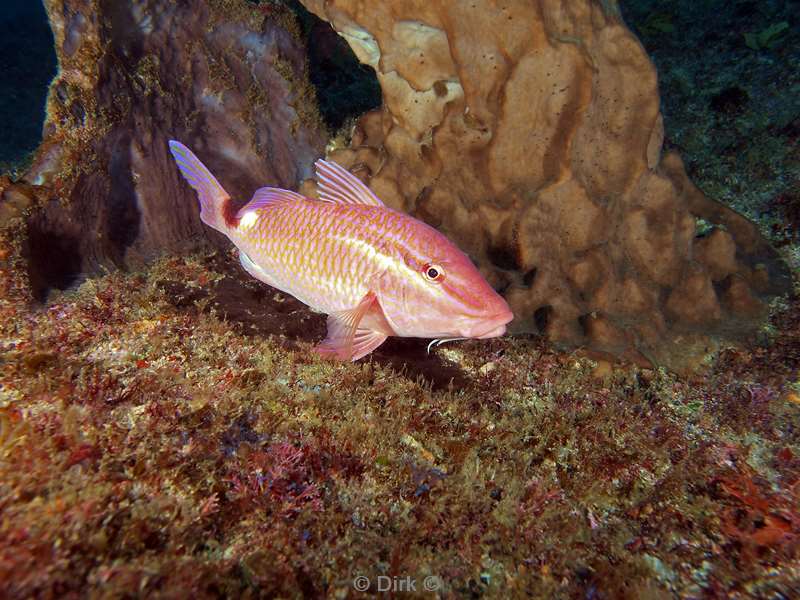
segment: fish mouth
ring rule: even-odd
[[[477,339],[485,339],[497,337],[502,336],[506,331],[506,325],[501,325],[489,331],[480,335],[474,336]]]
[[[496,315],[487,319],[483,320],[463,333],[464,337],[479,339],[485,339],[502,336],[506,331],[506,325],[515,318],[511,311],[504,311]]]

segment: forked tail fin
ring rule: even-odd
[[[170,150],[183,176],[197,193],[201,209],[201,220],[206,224],[220,231],[225,231],[226,227],[225,211],[230,197],[210,172],[196,156],[185,146],[179,142],[171,140],[169,144]]]

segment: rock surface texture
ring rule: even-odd
[[[789,273],[752,223],[719,203],[707,198],[688,180],[680,158],[672,152],[662,156],[663,128],[655,69],[635,36],[627,29],[613,0],[398,1],[377,3],[360,0],[303,0],[304,5],[343,35],[361,61],[374,67],[382,89],[385,106],[360,118],[350,147],[332,152],[332,157],[363,178],[388,204],[432,223],[454,239],[478,264],[491,283],[503,290],[516,314],[516,331],[541,331],[557,344],[588,346],[596,350],[681,369],[689,358],[707,351],[715,333],[740,335],[751,332],[765,312],[765,299],[789,290]]]
[[[305,52],[289,10],[270,3],[267,9],[246,3],[211,0],[110,2],[102,0],[45,0],[55,37],[61,71],[51,86],[43,142],[26,179],[51,191],[43,209],[29,223],[31,274],[43,295],[48,286],[103,267],[128,267],[165,251],[175,251],[193,246],[202,235],[221,245],[226,241],[200,223],[195,195],[182,181],[168,152],[167,139],[178,139],[194,149],[237,201],[245,202],[256,188],[268,184],[292,187],[309,175],[313,159],[321,154],[326,138],[307,79]]]

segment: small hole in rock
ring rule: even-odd
[[[525,273],[523,277],[523,284],[527,287],[531,287],[535,280],[537,273],[537,268],[534,267]]]
[[[549,305],[545,305],[535,310],[533,315],[534,323],[540,333],[544,333],[551,319],[553,311],[553,307]]]
[[[492,264],[502,269],[514,271],[518,271],[520,267],[516,253],[512,248],[496,246],[497,247],[490,247],[487,251],[487,255]]]
[[[585,314],[578,317],[578,322],[582,332],[584,336],[588,336],[589,332],[589,326],[591,315]]]
[[[35,299],[40,302],[45,302],[49,291],[54,288],[65,290],[78,279],[81,272],[81,258],[78,249],[78,241],[71,236],[44,231],[34,224],[29,224],[26,243],[28,259],[28,274],[32,292]]]

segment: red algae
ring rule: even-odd
[[[164,259],[142,272],[110,274],[54,296],[46,306],[33,304],[14,268],[3,270],[4,294],[0,327],[0,507],[0,593],[7,598],[82,595],[357,597],[356,578],[367,577],[376,592],[380,576],[435,582],[444,595],[486,594],[493,597],[552,596],[789,595],[797,580],[800,403],[796,402],[797,308],[793,302],[774,314],[772,343],[763,350],[724,349],[696,381],[623,363],[602,368],[580,353],[559,353],[533,337],[450,344],[426,356],[404,346],[359,365],[321,362],[310,351],[324,333],[321,320],[287,297],[254,288],[227,254],[212,253]],[[18,249],[3,239],[11,264]]]

